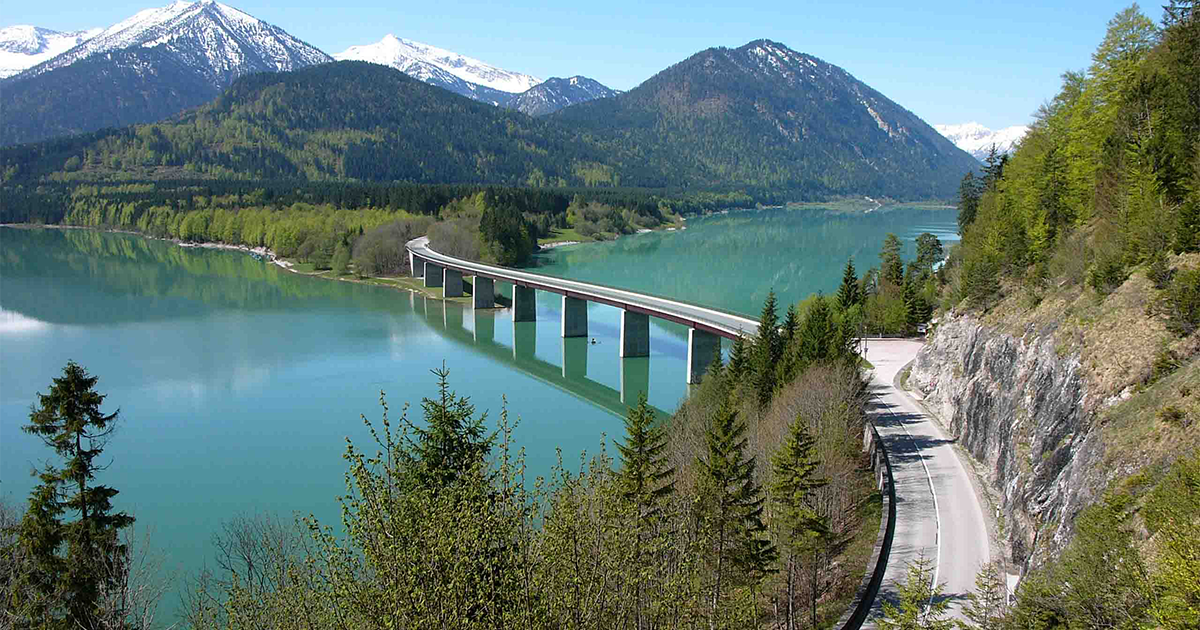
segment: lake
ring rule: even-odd
[[[139,535],[147,536],[176,577],[192,575],[212,556],[211,538],[223,521],[242,513],[311,514],[336,527],[340,519],[335,497],[343,492],[345,439],[365,447],[369,438],[360,416],[378,420],[380,391],[385,391],[394,419],[409,402],[419,419],[421,397],[435,394],[432,368],[447,365],[452,388],[497,419],[506,396],[509,415],[520,419],[514,440],[525,449],[530,476],[548,473],[560,449],[567,464],[576,466],[580,455],[622,436],[621,412],[643,390],[660,413],[670,413],[685,396],[686,329],[652,319],[650,358],[618,359],[618,310],[603,305],[589,305],[590,334],[598,343],[558,337],[559,296],[538,295],[538,323],[513,323],[507,310],[477,312],[391,289],[300,276],[239,252],[183,247],[130,235],[77,230],[0,228],[0,498],[20,510],[35,480],[28,473],[52,454],[41,442],[21,432],[38,391],[44,393],[69,359],[101,378],[96,389],[107,396],[104,411],[120,409],[119,427],[104,452],[100,482],[120,490],[114,505],[136,516]],[[686,230],[635,235],[614,241],[557,248],[540,256],[538,272],[630,288],[755,315],[772,287],[783,305],[817,291],[835,291],[847,256],[854,256],[860,271],[875,263],[885,233],[896,232],[913,256],[912,238],[926,230],[950,241],[956,224],[954,210],[901,208],[854,214],[815,209],[742,211],[688,220]],[[161,606],[167,617],[178,607],[176,591]]]

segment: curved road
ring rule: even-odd
[[[937,583],[943,584],[943,594],[949,601],[952,616],[965,620],[960,611],[966,595],[972,591],[976,573],[989,559],[989,540],[982,509],[968,473],[954,451],[950,440],[909,395],[892,385],[896,376],[916,355],[923,344],[917,340],[865,340],[865,356],[875,367],[871,383],[872,397],[871,414],[891,460],[897,500],[896,531],[882,587],[867,625],[881,614],[883,598],[893,598],[906,578],[908,565],[922,554],[931,561]]]
[[[740,333],[751,337],[757,333],[758,324],[756,320],[743,316],[689,303],[601,285],[576,281],[460,259],[441,254],[429,248],[427,236],[407,242],[406,248],[418,257],[437,265],[460,271],[469,276],[476,275],[605,304],[657,317],[730,338],[736,337]]]

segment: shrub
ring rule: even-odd
[[[1182,409],[1173,405],[1166,405],[1159,410],[1157,414],[1159,420],[1170,425],[1180,427],[1185,427],[1191,423],[1187,421],[1187,413]]]
[[[1147,272],[1147,276],[1158,290],[1166,289],[1172,279],[1174,272],[1168,265],[1166,253],[1161,250],[1152,255]]]
[[[1194,333],[1200,325],[1200,269],[1180,272],[1172,279],[1164,297],[1164,304],[1166,312],[1170,318],[1168,326],[1172,331],[1181,336],[1185,336]]]
[[[1088,272],[1088,284],[1102,296],[1107,296],[1123,284],[1128,275],[1119,253],[1115,254],[1101,254]]]
[[[408,256],[404,246],[407,241],[425,234],[432,220],[424,217],[396,221],[380,226],[364,234],[355,244],[353,250],[353,257],[357,273],[364,275],[396,275],[408,270]]]

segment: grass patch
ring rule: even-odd
[[[580,242],[588,242],[593,239],[580,235],[574,228],[558,229],[552,229],[551,235],[538,239],[538,244],[542,245],[561,242],[577,241]]]

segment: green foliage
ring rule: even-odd
[[[966,602],[963,607],[963,614],[978,630],[999,630],[1003,628],[1004,617],[1008,607],[1008,585],[999,562],[988,562],[976,574],[974,589],[968,594]]]
[[[942,596],[943,584],[933,584],[933,563],[922,555],[908,565],[906,581],[900,586],[897,602],[885,601],[883,605],[883,617],[876,622],[882,630],[949,630],[955,627],[954,621],[946,618],[948,614],[949,601]]]
[[[756,398],[761,408],[765,406],[770,400],[777,383],[777,367],[783,355],[783,342],[778,329],[777,301],[773,290],[768,293],[760,315],[758,334],[753,346],[753,370]]]
[[[538,249],[536,231],[515,206],[502,203],[498,205],[487,204],[480,218],[479,232],[482,243],[489,259],[494,260],[501,265],[510,266],[522,264]]]
[[[879,255],[881,275],[884,280],[896,286],[902,285],[904,280],[904,265],[900,254],[902,246],[896,234],[888,233],[885,238]]]
[[[1200,270],[1186,270],[1176,274],[1167,288],[1163,297],[1163,307],[1169,318],[1168,326],[1174,332],[1182,336],[1191,334],[1200,328]]]
[[[663,427],[655,424],[656,418],[644,392],[639,395],[638,404],[629,409],[625,419],[626,443],[617,445],[622,459],[619,484],[623,496],[638,505],[643,515],[650,514],[658,500],[674,492],[674,469],[668,465],[665,453],[666,445],[666,435]]]
[[[35,627],[58,628],[76,627],[97,628],[111,619],[123,620],[126,613],[121,601],[110,601],[128,562],[128,551],[119,538],[119,532],[133,524],[134,518],[122,512],[112,513],[111,500],[119,491],[95,482],[96,473],[105,467],[96,463],[116,425],[119,411],[107,414],[100,410],[106,396],[93,390],[98,380],[75,362],[68,362],[61,377],[54,378],[48,394],[37,394],[37,403],[30,411],[30,423],[21,429],[41,439],[64,462],[60,468],[49,464],[35,473],[42,482],[31,492],[27,511],[17,527],[13,549],[4,549],[9,562],[21,558],[25,564],[2,602],[5,614]],[[79,514],[76,521],[62,522],[63,514]]]
[[[786,587],[785,627],[794,628],[798,617],[794,607],[802,557],[819,554],[828,534],[828,524],[815,507],[813,492],[828,484],[828,480],[817,476],[819,463],[816,459],[817,440],[806,430],[804,418],[798,418],[792,424],[786,441],[772,457],[772,476],[770,494],[778,509],[773,519],[773,526],[778,532],[779,547],[783,556],[783,575]],[[817,596],[810,599],[811,624],[817,626]]]

